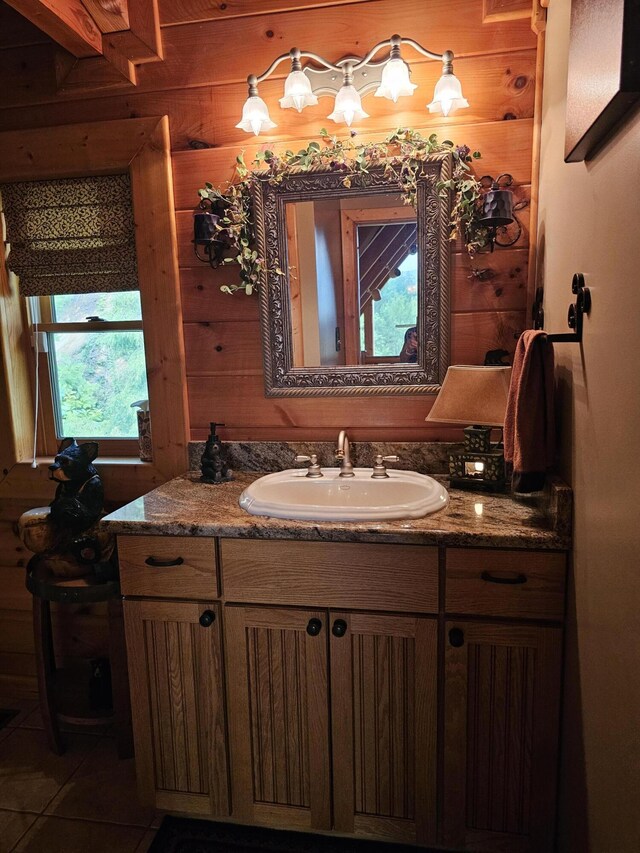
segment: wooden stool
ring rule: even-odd
[[[116,725],[117,748],[120,759],[133,756],[131,717],[121,597],[118,580],[100,581],[93,573],[76,579],[53,576],[36,555],[30,561],[27,568],[26,587],[33,595],[33,618],[39,701],[44,727],[50,747],[57,755],[65,751],[58,724],[62,721],[81,726],[101,725],[114,721]],[[109,632],[109,656],[111,668],[113,700],[113,712],[107,714],[89,709],[87,685],[78,689],[68,671],[56,668],[51,621],[50,605],[51,601],[66,604],[83,604],[107,601]]]

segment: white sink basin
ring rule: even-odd
[[[291,469],[266,475],[255,481],[243,491],[239,501],[241,507],[251,514],[290,519],[324,521],[368,521],[409,518],[418,518],[444,508],[448,503],[449,497],[446,489],[431,477],[410,471],[388,470],[389,478],[371,479],[372,468],[355,468],[353,478],[339,478],[339,468],[322,468],[323,478],[307,478],[305,469]]]

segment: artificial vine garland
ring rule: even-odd
[[[390,183],[396,184],[405,204],[416,205],[417,185],[424,162],[431,154],[449,152],[453,155],[453,172],[450,180],[439,182],[438,188],[441,192],[454,191],[454,200],[451,216],[451,240],[461,236],[470,255],[488,245],[488,230],[479,224],[482,188],[470,171],[469,163],[482,155],[477,151],[472,153],[466,145],[456,146],[449,139],[439,143],[435,133],[425,138],[417,130],[399,129],[380,142],[358,143],[351,138],[343,141],[321,129],[320,134],[322,142],[313,141],[296,153],[288,149],[282,154],[269,150],[259,152],[252,163],[257,167],[269,169],[272,183],[280,183],[294,168],[304,170],[322,167],[344,172],[343,186],[349,188],[353,174],[366,173],[373,167],[382,167]],[[221,215],[216,226],[227,243],[232,255],[221,260],[223,264],[239,263],[241,284],[222,285],[221,290],[228,293],[243,289],[248,296],[257,288],[266,263],[256,252],[251,209],[251,189],[254,176],[241,153],[236,159],[236,178],[222,191],[208,182],[198,192],[203,206],[208,204]]]

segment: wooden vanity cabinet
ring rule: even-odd
[[[121,566],[139,785],[144,801],[166,810],[299,830],[334,831],[355,836],[486,853],[550,853],[553,849],[563,610],[566,557],[565,553],[424,546],[221,539],[140,536],[123,538]],[[163,563],[177,560],[178,550],[183,561],[168,573]]]
[[[229,674],[228,697],[233,813],[236,820],[309,830],[330,830],[398,841],[432,843],[436,836],[436,798],[437,626],[434,618],[330,611],[230,605],[225,608],[225,641]]]

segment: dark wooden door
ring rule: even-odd
[[[445,660],[443,843],[448,846],[506,853],[544,853],[553,849],[562,633],[560,628],[459,621],[446,623]]]
[[[434,843],[436,835],[436,803],[437,623],[433,618],[399,615],[330,612],[331,632],[330,637],[334,827],[339,831],[404,842]]]
[[[214,603],[137,600],[125,600],[124,607],[138,782],[142,800],[161,809],[196,814],[225,816],[229,814],[228,781],[219,605]]]
[[[327,668],[327,613],[322,610],[227,606],[225,610],[225,633],[228,668],[228,697],[233,815],[238,820],[299,829],[331,829],[329,721]]]

